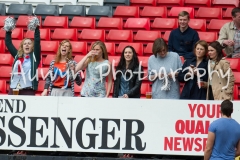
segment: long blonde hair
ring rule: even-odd
[[[18,57],[23,57],[24,52],[23,49],[23,45],[25,40],[30,40],[32,43],[32,49],[31,53],[34,49],[34,41],[32,39],[28,38],[25,38],[21,41],[20,46],[18,50]]]
[[[99,45],[102,50],[102,58],[106,60],[108,60],[108,55],[107,50],[105,44],[101,41],[96,41],[96,43],[95,41],[91,47],[91,50],[93,50],[95,46]]]
[[[57,54],[55,58],[55,62],[57,63],[60,62],[61,58],[61,47],[63,44],[68,42],[69,44],[70,49],[68,53],[67,54],[67,58],[70,60],[74,59],[72,57],[72,45],[70,41],[68,40],[63,40],[60,44],[58,48]]]

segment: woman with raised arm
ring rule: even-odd
[[[194,46],[194,53],[196,57],[195,57],[191,59],[187,59],[184,63],[182,69],[179,73],[178,78],[179,82],[181,82],[185,83],[181,94],[180,99],[185,99],[202,100],[206,100],[207,85],[208,75],[208,63],[207,59],[208,45],[206,41],[202,40],[199,40]]]
[[[215,42],[210,43],[208,47],[208,57],[209,55],[208,70],[209,74],[207,90],[207,99],[210,100],[232,100],[233,98],[233,90],[235,78],[230,67],[230,63],[223,56],[222,50],[223,48],[218,41],[213,41]]]
[[[19,89],[19,95],[35,95],[35,93],[38,88],[38,83],[37,72],[36,72],[40,63],[41,57],[40,36],[39,26],[35,26],[34,40],[27,38],[23,39],[18,50],[13,45],[11,36],[13,31],[6,29],[5,43],[10,53],[14,59],[13,65],[12,68],[12,74],[11,78],[10,83],[9,95],[13,95],[13,90],[18,89]],[[6,25],[7,20],[6,18],[5,23]],[[9,19],[11,20],[10,16]]]
[[[72,46],[69,40],[63,40],[60,44],[58,48],[57,54],[54,61],[53,59],[50,64],[49,71],[44,88],[44,90],[41,95],[46,96],[49,89],[49,95],[52,96],[74,96],[74,83],[75,81],[77,85],[81,85],[82,79],[78,71],[75,75],[75,67],[76,63],[77,62],[73,61],[72,54]]]
[[[143,75],[143,70],[141,65],[139,71],[139,58],[138,60],[137,54],[135,50],[132,46],[126,46],[122,52],[120,60],[118,65],[116,69],[116,78],[114,82],[113,95],[113,97],[118,98],[118,97],[127,98],[140,98],[141,94],[141,87]]]
[[[111,64],[108,60],[108,56],[106,47],[104,43],[100,41],[96,41],[92,46],[90,51],[77,65],[75,69],[76,72],[80,70],[82,70],[86,69],[86,76],[81,92],[81,96],[84,97],[108,97],[110,93],[112,86],[112,73]],[[107,79],[107,90],[105,84],[106,82],[106,77]]]

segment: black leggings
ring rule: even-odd
[[[208,99],[209,100],[214,100],[214,98],[212,90],[212,86],[210,84],[209,86]]]

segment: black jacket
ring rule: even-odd
[[[202,100],[206,100],[206,96],[207,90],[206,88],[201,88],[199,89],[197,82],[197,76],[194,75],[194,78],[187,81],[183,80],[187,72],[188,74],[188,70],[187,68],[184,72],[183,70],[191,65],[197,66],[196,65],[196,58],[194,58],[185,61],[182,67],[182,70],[179,72],[178,77],[179,82],[181,82],[185,83],[184,87],[181,94],[180,99],[185,99]],[[199,78],[206,82],[208,81],[208,61],[205,59],[204,58],[200,64],[199,64],[197,68],[205,69],[206,73],[203,77]],[[203,71],[200,70],[199,73],[202,74],[203,74]]]
[[[138,78],[138,73],[134,73],[134,72],[138,72],[138,67],[136,67],[133,71],[133,75],[131,79],[129,81],[129,90],[127,94],[129,98],[140,98],[141,94],[141,88],[142,80],[144,75],[143,73],[143,69],[141,66],[141,71],[142,73],[140,74],[141,80]],[[116,80],[114,81],[113,96],[113,97],[117,98],[119,94],[120,85],[121,79],[121,75],[123,74],[119,73],[116,76]]]

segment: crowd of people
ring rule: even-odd
[[[153,44],[152,51],[153,55],[148,58],[148,78],[152,85],[152,99],[180,99],[203,100],[233,100],[233,95],[234,77],[230,65],[222,51],[224,49],[228,57],[240,57],[240,8],[233,8],[232,13],[233,21],[225,24],[220,31],[219,39],[209,44],[205,40],[200,40],[197,32],[188,25],[190,20],[189,13],[185,11],[180,12],[178,17],[179,27],[171,31],[168,44],[161,38],[156,39]],[[44,96],[74,96],[74,82],[78,85],[84,84],[80,92],[81,97],[109,97],[113,86],[113,98],[141,98],[141,87],[143,76],[143,68],[140,64],[136,51],[132,46],[126,46],[121,53],[120,60],[115,70],[116,74],[114,78],[111,63],[108,59],[108,53],[104,42],[96,41],[91,47],[91,51],[84,56],[80,62],[74,62],[72,55],[72,46],[70,40],[63,40],[60,44],[55,58],[50,62],[49,73],[45,81],[44,90],[41,95]],[[13,94],[13,90],[19,88],[19,95],[35,95],[38,88],[38,81],[34,76],[41,60],[40,34],[39,27],[35,28],[34,41],[27,38],[22,40],[19,49],[16,49],[12,43],[11,36],[12,31],[6,32],[5,43],[9,51],[14,58],[12,74],[10,82],[9,96]],[[210,126],[211,137],[213,133],[220,134],[216,130],[216,126]],[[83,69],[86,73],[84,83],[80,73]],[[180,82],[185,84],[180,94]],[[183,56],[185,60],[183,64],[179,56]],[[229,119],[229,113],[221,112]],[[234,140],[235,146],[240,138]],[[206,153],[208,158],[212,154]],[[131,155],[125,156],[125,158],[132,157]],[[217,157],[215,154],[211,156]]]

